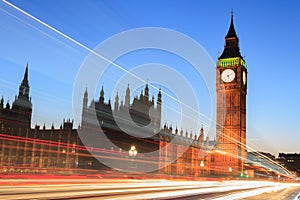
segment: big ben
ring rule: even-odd
[[[246,106],[247,84],[247,67],[244,59],[241,55],[239,47],[239,41],[234,27],[233,18],[233,14],[231,14],[231,23],[227,34],[225,37],[225,45],[222,54],[219,56],[216,69],[216,91],[217,95],[216,108],[217,122],[216,126],[217,136],[217,152],[216,159],[218,170],[222,172],[235,174],[239,173],[242,174],[244,170],[244,162],[246,158]]]

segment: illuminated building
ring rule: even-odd
[[[110,101],[104,102],[104,88],[101,89],[99,100],[92,100],[90,106],[87,105],[89,92],[85,91],[83,99],[82,122],[79,132],[84,144],[93,148],[106,149],[111,149],[120,152],[120,159],[126,158],[126,152],[134,145],[139,152],[135,160],[137,170],[148,168],[159,169],[159,173],[178,175],[200,176],[200,160],[206,163],[202,170],[208,175],[210,167],[211,153],[207,153],[215,146],[215,141],[209,141],[209,137],[204,142],[204,129],[201,128],[199,136],[191,133],[180,131],[176,128],[175,130],[170,126],[164,125],[163,129],[160,129],[162,98],[161,91],[158,92],[156,106],[154,102],[154,96],[150,101],[148,96],[149,90],[147,83],[143,92],[139,97],[134,97],[132,105],[130,102],[130,89],[128,85],[125,98],[125,105],[122,100],[120,106],[118,94],[116,96],[113,110]],[[127,165],[130,166],[130,160],[124,159],[123,163],[119,162],[117,154],[107,159],[117,160],[112,164],[117,168],[121,168]],[[96,158],[87,157],[80,162],[85,166],[89,163],[100,166]],[[103,160],[104,154],[100,152],[92,152],[96,157],[99,156]],[[100,129],[103,131],[104,135],[99,134]],[[145,154],[152,153],[150,157]],[[112,161],[105,160],[110,164]],[[150,113],[152,113],[150,121]],[[150,108],[153,111],[149,112]]]
[[[200,130],[199,134],[192,134],[167,125],[161,126],[162,96],[160,89],[157,95],[156,102],[154,96],[150,99],[148,83],[139,96],[134,97],[131,104],[130,87],[127,87],[124,102],[116,94],[114,104],[104,99],[104,87],[100,92],[99,99],[92,100],[88,106],[88,91],[86,90],[83,96],[82,117],[81,126],[74,130],[72,120],[64,121],[60,128],[56,129],[52,126],[49,130],[36,125],[32,130],[31,123],[32,104],[29,95],[28,66],[26,68],[23,80],[20,86],[18,95],[10,108],[9,102],[5,107],[3,97],[0,103],[0,125],[1,130],[0,151],[0,170],[17,171],[50,172],[74,172],[80,169],[105,170],[111,167],[105,165],[106,161],[112,162],[114,166],[128,166],[128,168],[143,169],[149,168],[158,169],[157,173],[170,175],[201,176],[211,174],[230,173],[234,174],[243,172],[244,162],[246,158],[246,116],[247,70],[245,62],[239,51],[239,41],[235,31],[232,17],[230,27],[225,39],[225,48],[218,60],[216,69],[217,109],[217,135],[216,140],[210,141],[208,137],[204,138],[204,128]],[[127,153],[133,145],[137,152],[134,157]],[[103,130],[103,135],[99,134],[99,130]],[[153,151],[152,156],[145,156]],[[98,162],[99,157],[104,163]]]
[[[298,176],[300,176],[300,153],[279,153],[279,155],[278,159],[287,169],[296,173],[297,173]]]
[[[65,170],[63,169],[77,168],[78,162],[78,156],[76,148],[80,142],[77,134],[77,130],[73,128],[73,124],[70,120],[64,121],[62,126],[58,129],[55,129],[52,124],[51,129],[41,128],[37,124],[33,130],[31,126],[32,104],[29,95],[30,90],[28,76],[28,66],[27,64],[24,76],[19,88],[19,93],[12,104],[11,109],[8,101],[5,107],[4,106],[3,96],[0,103],[0,171],[9,172],[57,172],[56,169]]]
[[[239,40],[236,33],[233,22],[233,15],[231,15],[231,21],[229,29],[225,39],[225,44],[224,49],[221,55],[218,59],[216,70],[216,91],[217,95],[216,106],[217,126],[216,124],[217,138],[217,150],[215,156],[215,163],[218,168],[218,171],[229,173],[228,170],[231,166],[233,172],[237,173],[238,172],[242,174],[245,160],[247,158],[246,149],[246,113],[247,77],[247,67],[244,58],[241,56],[239,46]]]

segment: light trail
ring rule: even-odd
[[[102,55],[76,40],[64,33],[34,16],[23,10],[12,3],[9,2],[5,0],[1,1],[33,20],[45,27],[56,33],[66,39],[72,42],[80,47],[102,59],[112,65],[125,72],[129,74],[138,80],[143,81],[141,82],[146,83],[148,82],[133,73],[125,69],[125,68]],[[183,105],[202,116],[209,120],[211,120],[206,116],[196,110],[188,105],[185,104],[167,93],[166,94],[163,90],[162,92],[163,94],[169,97],[182,105]],[[262,158],[269,160],[273,165],[277,166],[282,169],[288,174],[291,174],[288,170],[279,164],[262,154],[258,153]],[[249,149],[253,151],[257,151],[248,145],[245,145],[240,142],[229,137],[225,135],[230,141],[234,142],[243,146],[247,149]],[[247,161],[247,159],[231,154],[230,156]],[[159,88],[156,87],[152,85],[150,86],[159,91]],[[268,166],[262,166],[264,167],[268,169],[269,169]],[[281,172],[277,171],[276,172],[281,174]],[[219,132],[218,131],[217,135],[221,133]],[[47,35],[50,37],[52,36]],[[291,175],[288,176],[292,177]],[[23,23],[25,23],[24,20]],[[54,39],[53,36],[52,39]]]
[[[28,183],[30,184],[25,183],[22,185],[13,187],[3,186],[0,183],[0,197],[7,200],[26,199],[70,199],[74,198],[79,199],[83,198],[96,199],[109,199],[113,200],[122,199],[150,199],[183,198],[188,198],[189,196],[206,197],[217,200],[226,199],[237,199],[257,195],[266,192],[273,192],[291,187],[299,187],[299,184],[293,184],[257,181],[225,181],[221,182],[215,181],[177,181],[157,180],[153,179],[147,180],[119,180],[103,179],[75,180],[65,179],[55,180],[52,182],[46,179],[38,179],[36,184]],[[19,181],[14,180],[14,184]]]
[[[233,194],[217,198],[213,198],[212,200],[220,200],[237,199],[241,199],[245,198],[259,195],[265,193],[277,192],[277,191],[289,188],[290,187],[294,187],[297,185],[293,184],[275,184],[274,186],[270,186],[265,188],[259,188],[254,190],[243,192]]]
[[[35,152],[44,153],[50,153],[59,154],[63,156],[69,155],[71,156],[75,156],[103,158],[107,159],[116,160],[130,161],[130,158],[127,158],[127,152],[122,152],[100,148],[93,147],[89,147],[67,143],[51,141],[52,140],[43,140],[35,138],[30,138],[5,134],[0,134],[0,142],[3,141],[3,144],[0,143],[0,147],[7,150],[12,149],[23,151],[30,151],[28,145],[31,145],[35,147],[34,150]],[[0,169],[5,169],[11,167],[9,166],[14,166],[20,169],[33,169],[34,167],[38,168],[38,164],[34,165],[35,164],[27,165],[19,165],[11,163],[11,165],[7,164],[7,166],[2,166]],[[160,157],[152,157],[146,159],[148,160],[136,158],[136,162],[147,163],[151,163],[156,164]],[[170,165],[185,165],[186,167],[195,168],[192,163],[186,163],[182,161],[175,164],[171,163]],[[101,153],[98,155],[93,155],[86,153],[81,153],[78,151],[85,151],[88,150],[95,153]],[[216,169],[212,166],[206,168],[212,171],[217,171],[221,172],[220,169]],[[5,144],[4,140],[5,141],[12,141],[17,143],[15,145],[9,144]],[[279,174],[283,177],[288,175],[277,172]],[[140,154],[140,158],[142,158],[144,154]],[[263,168],[270,169],[263,166],[258,166]],[[230,156],[235,157],[235,154]],[[291,176],[287,177],[295,178]],[[2,164],[4,163],[2,160]]]

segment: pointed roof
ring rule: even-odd
[[[27,62],[26,67],[23,80],[22,79],[22,84],[23,86],[27,86],[28,88],[28,64]]]
[[[88,97],[88,95],[87,86],[84,93],[84,97]]]
[[[126,94],[129,93],[130,95],[130,91],[129,82],[126,90]]]
[[[237,38],[237,35],[234,27],[233,18],[233,12],[231,12],[231,21],[229,29],[227,34],[225,38],[225,39],[228,38],[233,38],[233,37]]]
[[[233,19],[233,13],[231,13],[231,20],[229,29],[227,34],[225,37],[225,44],[224,49],[219,59],[229,58],[233,58],[238,57],[242,58],[239,47],[239,40],[236,33],[234,26]]]
[[[100,92],[100,97],[104,97],[104,89],[103,84]]]

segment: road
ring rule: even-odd
[[[243,199],[246,200],[260,200],[264,199],[269,200],[300,200],[300,187],[291,187],[286,189],[285,189],[278,191],[277,191],[270,193],[266,193],[259,195]]]
[[[108,199],[115,200],[120,199],[124,200],[145,199],[213,199],[217,200],[228,199],[240,199],[244,198],[251,199],[272,199],[274,195],[280,195],[289,198],[288,195],[296,196],[300,186],[296,184],[281,183],[261,181],[198,181],[166,180],[150,179],[144,180],[104,179],[90,179],[80,180],[74,179],[60,180],[41,180],[2,180],[0,182],[0,200],[24,200],[41,199],[45,200],[64,199],[88,199],[95,200]],[[270,195],[271,198],[260,196],[255,197],[255,195]],[[276,197],[276,200],[281,199]],[[262,194],[266,192],[270,193]]]

